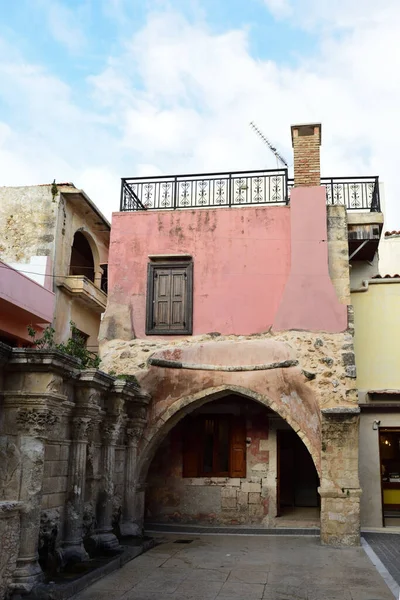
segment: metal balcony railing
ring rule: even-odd
[[[347,177],[321,178],[321,185],[326,186],[327,205],[344,205],[348,211],[353,211],[357,210],[361,211],[380,212],[379,177],[374,176],[370,177]],[[289,179],[289,196],[290,190],[293,186],[293,180]]]
[[[288,176],[286,168],[280,170],[265,170],[183,175],[164,176],[149,178],[138,178],[122,179],[121,202],[121,211],[133,211],[137,210],[199,208],[210,207],[227,207],[243,205],[287,204]]]
[[[263,170],[216,173],[161,176],[145,178],[122,178],[120,210],[125,211],[208,208],[257,205],[284,205],[289,203],[293,180],[288,180],[288,173],[286,169]],[[344,205],[347,210],[380,211],[379,177],[368,177],[348,178],[340,177],[338,178],[321,178],[321,185],[326,186],[327,205]]]

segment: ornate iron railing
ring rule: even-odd
[[[346,209],[351,211],[355,210],[376,212],[380,212],[379,177],[374,176],[372,177],[359,177],[355,178],[349,177],[325,178],[321,178],[321,185],[326,186],[327,205],[344,205]],[[293,186],[293,180],[289,180],[289,196],[290,190]]]
[[[138,211],[142,210],[223,207],[250,205],[288,204],[294,181],[288,179],[287,169],[243,171],[237,172],[159,176],[148,178],[122,178],[120,211]],[[350,211],[356,210],[380,212],[379,177],[365,177],[351,178],[339,177],[337,178],[321,178],[321,185],[326,186],[327,205],[343,205]]]
[[[242,205],[287,204],[288,176],[286,169],[274,170],[240,171],[241,172],[199,174],[122,179],[121,198],[121,211],[129,211],[159,209],[171,209],[217,207],[226,207]]]

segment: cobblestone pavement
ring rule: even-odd
[[[400,534],[376,533],[363,533],[362,536],[367,542],[389,572],[398,585],[400,585]]]
[[[162,543],[77,595],[73,600],[257,600],[393,600],[392,594],[362,548],[352,548],[338,549],[321,546],[318,537],[226,536],[190,536],[164,534],[158,536]]]

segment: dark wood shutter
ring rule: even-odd
[[[201,440],[201,426],[203,421],[199,419],[194,419],[188,418],[183,425],[184,429],[183,436],[183,469],[182,473],[183,477],[198,477],[200,468]]]
[[[149,263],[148,274],[146,316],[146,335],[156,334],[167,335],[192,334],[193,314],[193,265],[192,261],[176,263],[170,262],[161,264]]]
[[[244,417],[235,417],[232,419],[231,434],[231,458],[230,473],[231,477],[246,477],[246,423]]]
[[[187,299],[186,286],[187,278],[186,269],[172,269],[156,269],[154,272],[154,318],[153,327],[159,330],[166,330],[170,331],[177,330],[181,330],[186,328],[186,307]]]
[[[153,327],[161,330],[164,329],[168,330],[170,326],[171,300],[171,269],[156,269],[154,272],[154,306],[153,319],[154,317]]]
[[[187,278],[186,269],[171,269],[171,276],[170,299],[170,330],[181,330],[186,328],[186,305],[187,299],[186,286]]]

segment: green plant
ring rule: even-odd
[[[32,342],[35,347],[39,349],[54,349],[78,359],[80,361],[82,369],[89,368],[98,368],[100,364],[100,357],[94,353],[89,351],[86,346],[85,339],[80,335],[79,331],[74,322],[70,321],[70,326],[71,336],[67,341],[59,344],[56,344],[54,339],[55,331],[51,326],[46,327],[44,330],[41,338],[36,339],[37,332],[32,325],[28,325],[28,335],[32,338]]]
[[[130,383],[135,383],[133,384],[139,385],[138,381],[135,375],[125,374],[120,374],[116,375],[116,378],[121,380],[125,380]]]
[[[113,370],[108,371],[108,374],[120,380],[124,380],[130,383],[135,383],[133,384],[139,385],[139,383],[135,375],[128,374],[122,373],[124,374],[117,374],[115,370],[111,369]]]

